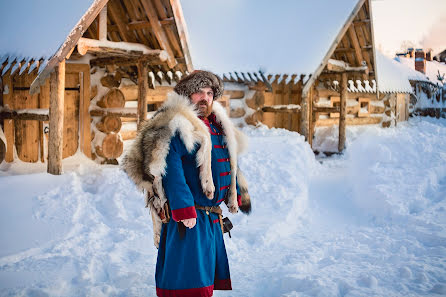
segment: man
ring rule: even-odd
[[[181,80],[156,114],[141,127],[130,151],[124,158],[123,168],[132,180],[141,188],[147,192],[147,206],[151,208],[152,218],[154,225],[154,245],[159,246],[156,270],[156,277],[157,296],[163,297],[188,296],[213,296],[213,290],[232,290],[227,256],[223,238],[223,222],[219,205],[224,201],[231,213],[236,213],[239,207],[243,212],[250,213],[251,206],[246,184],[237,166],[237,156],[244,147],[246,142],[243,135],[234,127],[222,106],[215,100],[223,94],[223,84],[217,76],[207,71],[196,71]]]

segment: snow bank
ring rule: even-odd
[[[224,213],[233,221],[232,239],[224,235],[230,262],[233,292],[216,291],[213,296],[436,296],[445,294],[446,215],[446,120],[424,119],[415,118],[392,129],[368,127],[348,131],[347,149],[344,154],[316,160],[309,146],[299,134],[281,129],[243,128],[249,138],[250,150],[240,158],[240,165],[248,180],[253,207],[251,215]],[[63,161],[65,174],[59,177],[44,173],[46,164],[1,163],[0,171],[0,296],[154,296],[156,252],[152,240],[152,225],[142,195],[116,166],[99,165],[78,155]],[[23,174],[32,170],[37,174]]]

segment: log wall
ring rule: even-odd
[[[11,76],[9,70],[3,77],[4,84],[8,91],[3,97],[4,106],[12,110],[31,109],[38,115],[40,111],[42,116],[36,116],[34,120],[8,119],[3,119],[4,132],[7,143],[5,158],[7,162],[14,162],[14,150],[17,154],[16,157],[25,162],[44,162],[48,157],[48,134],[49,122],[43,119],[48,113],[50,102],[50,79],[45,80],[45,84],[41,86],[38,94],[30,95],[29,88],[37,74],[36,70],[28,74],[26,70],[21,76],[17,72]],[[90,122],[88,110],[89,106],[90,82],[89,66],[82,64],[70,64],[66,63],[66,80],[64,112],[63,151],[63,158],[71,156],[80,148],[87,156],[91,156],[90,141],[90,132],[89,125],[82,125],[86,122]]]

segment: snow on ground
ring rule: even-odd
[[[250,150],[239,160],[249,182],[253,208],[252,215],[229,215],[234,224],[231,240],[225,234],[234,291],[215,291],[215,296],[446,296],[446,119],[415,118],[392,129],[365,127],[350,133],[345,154],[315,159],[309,147],[298,134],[280,129],[244,128],[250,140]],[[0,296],[155,296],[154,276],[156,253],[152,240],[152,228],[148,211],[144,208],[143,197],[120,170],[113,166],[99,166],[78,155],[64,162],[65,175],[53,176],[44,173],[44,164],[0,164]]]

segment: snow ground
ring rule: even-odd
[[[446,119],[415,118],[392,129],[384,129],[373,126],[350,132],[345,154],[315,159],[309,147],[298,134],[280,129],[244,128],[250,140],[250,150],[239,160],[250,184],[253,211],[250,216],[229,214],[234,226],[231,240],[225,234],[234,291],[215,291],[215,296],[446,296]],[[44,164],[0,163],[0,296],[155,296],[154,277],[156,253],[152,240],[152,228],[148,211],[144,208],[143,197],[120,170],[113,166],[99,166],[78,155],[64,161],[64,176],[46,175]]]

